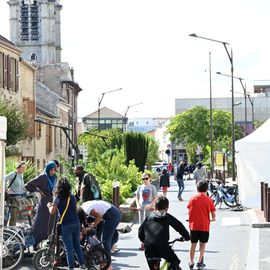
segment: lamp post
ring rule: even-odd
[[[122,124],[124,128],[124,121],[125,123],[126,116],[130,108],[135,106],[143,104],[143,102],[139,102],[141,103],[137,103],[132,105],[127,106],[124,116],[123,120],[123,124]],[[123,127],[123,131],[124,129]],[[125,129],[126,131],[126,128]]]
[[[244,78],[234,76],[233,78],[239,80],[243,89],[245,102],[244,102],[245,118],[245,135],[248,135],[247,128],[247,96],[246,87],[246,83],[245,79],[242,79]],[[216,72],[216,74],[224,76],[231,77],[230,75],[224,74],[220,72]],[[243,82],[244,80],[244,84]]]
[[[209,81],[210,99],[210,145],[211,151],[210,155],[211,161],[211,166],[210,170],[211,174],[211,179],[213,179],[214,162],[213,147],[213,122],[212,105],[212,79],[211,62],[211,52],[209,52]]]
[[[230,44],[226,42],[213,39],[205,37],[199,36],[193,33],[193,34],[188,35],[192,37],[193,37],[207,40],[218,43],[222,44],[224,47],[230,62],[231,68],[231,80],[232,100],[232,121],[231,119],[232,125],[231,131],[232,143],[232,180],[234,181],[236,180],[235,173],[235,140],[234,121],[234,78],[233,74],[234,70],[233,63],[233,55],[232,46],[230,53],[227,47]]]
[[[105,94],[113,92],[122,90],[122,88],[118,88],[120,89],[111,90],[106,92],[101,93],[101,96],[98,101],[98,130],[100,130],[100,106]]]

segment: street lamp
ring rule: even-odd
[[[240,82],[244,92],[244,97],[245,101],[244,106],[245,104],[244,108],[245,112],[245,135],[248,135],[247,128],[247,96],[246,87],[246,83],[245,79],[238,77],[235,76],[232,78],[237,79],[240,81]],[[220,72],[216,72],[216,74],[224,76],[231,77],[230,75],[224,74]],[[244,83],[242,82],[245,81]]]
[[[123,125],[124,127],[124,122],[126,118],[126,116],[130,108],[135,106],[143,104],[143,102],[139,102],[141,103],[137,103],[132,105],[127,106],[124,116],[123,121]]]
[[[231,51],[228,50],[227,46],[230,45],[230,44],[226,42],[213,39],[205,37],[199,36],[193,33],[194,34],[190,34],[189,36],[203,39],[218,43],[223,44],[223,45],[225,49],[231,65],[231,81],[232,99],[232,120],[231,118],[232,126],[231,134],[232,138],[232,180],[234,181],[236,180],[235,173],[235,140],[234,121],[234,87],[233,74],[234,70],[233,63],[233,56],[232,45],[231,47]]]
[[[210,145],[211,151],[210,149],[211,166],[210,171],[211,175],[211,179],[213,179],[214,162],[213,145],[213,122],[212,105],[212,79],[211,62],[211,52],[209,52],[209,78],[210,96]]]
[[[111,90],[106,92],[101,93],[101,96],[98,101],[98,128],[100,131],[100,106],[105,94],[113,92],[122,90],[122,88],[118,88],[120,89]]]

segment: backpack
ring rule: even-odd
[[[89,197],[88,200],[98,200],[102,199],[101,192],[99,185],[96,179],[92,174],[88,173],[87,172],[84,176],[83,181],[86,187],[88,195],[87,197]],[[88,176],[88,179],[85,177]],[[87,181],[88,180],[90,181]]]

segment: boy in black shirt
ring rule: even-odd
[[[181,222],[171,215],[167,213],[169,206],[169,202],[167,198],[163,196],[159,196],[155,203],[155,210],[150,216],[145,219],[143,223],[140,227],[138,232],[138,236],[140,240],[144,243],[146,259],[156,257],[163,258],[170,263],[172,270],[180,270],[181,268],[179,267],[180,261],[168,243],[170,238],[169,233],[169,226],[171,226],[186,240],[190,239],[189,233]],[[149,268],[150,266],[148,262]]]

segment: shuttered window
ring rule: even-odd
[[[7,58],[7,89],[10,90],[11,90],[11,58],[8,54],[6,60]]]
[[[29,125],[27,133],[28,138],[29,137],[34,137],[35,135],[35,121],[34,123],[35,117],[35,105],[34,101],[29,99],[30,98],[23,98],[23,106],[24,112],[27,116]]]
[[[46,125],[46,153],[48,154],[52,152],[52,138],[53,140],[52,135],[52,126]]]
[[[1,51],[0,53],[0,88],[3,88],[4,86],[4,55]]]

